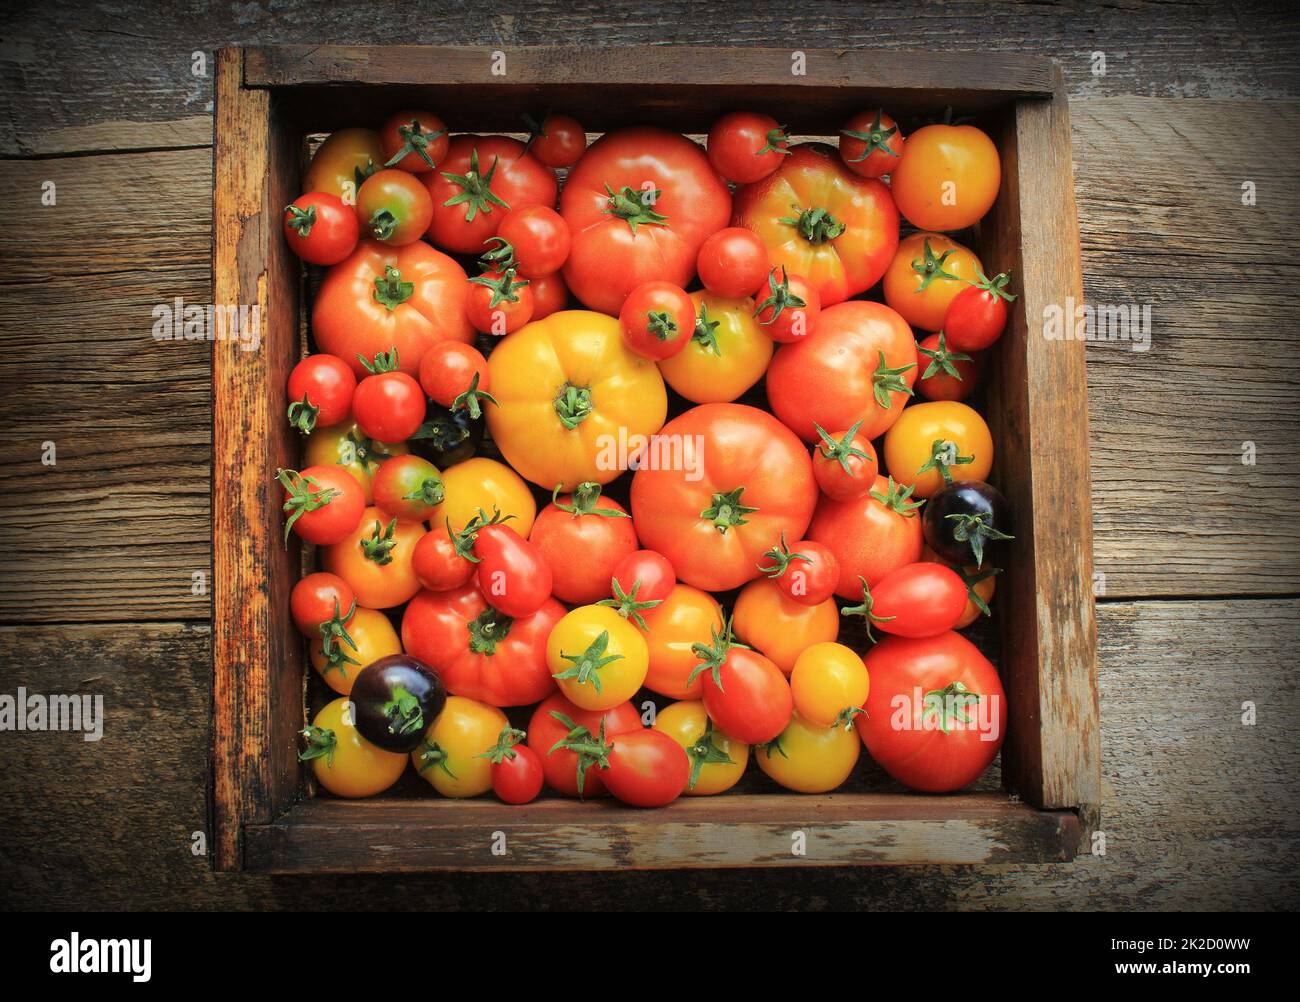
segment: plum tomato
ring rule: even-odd
[[[920,561],[894,569],[872,587],[862,581],[861,602],[855,606],[847,606],[841,611],[845,615],[861,615],[864,619],[868,638],[872,638],[872,628],[876,627],[888,634],[911,637],[933,636],[954,628],[964,613],[967,602],[966,585],[958,574],[942,564]]]
[[[607,750],[601,765],[601,778],[607,790],[620,801],[631,806],[646,808],[662,807],[677,799],[686,790],[691,774],[691,766],[686,750],[668,734],[652,729],[642,729],[613,736],[606,743]]]
[[[553,580],[552,570],[541,549],[514,530],[496,510],[491,518],[481,511],[458,535],[457,546],[478,567],[477,580],[480,590],[489,605],[508,617],[519,618],[532,615],[551,599]]]

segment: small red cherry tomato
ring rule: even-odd
[[[636,287],[624,302],[619,318],[624,341],[630,350],[643,357],[656,360],[670,358],[682,350],[692,337],[695,327],[695,309],[693,300],[683,289],[666,281],[651,281]]]
[[[412,551],[412,566],[416,576],[424,588],[434,592],[449,591],[463,586],[469,582],[476,570],[476,565],[461,553],[443,525],[434,525],[430,530],[418,539]]]
[[[613,598],[602,600],[602,604],[612,605],[625,618],[631,617],[640,621],[639,610],[657,605],[668,598],[678,581],[671,562],[659,552],[644,549],[633,552],[622,558],[615,566],[611,586]]]
[[[565,308],[568,302],[568,289],[560,272],[529,280],[534,298],[533,320],[539,320]]]
[[[973,357],[965,353],[954,351],[947,341],[945,332],[940,331],[925,338],[917,346],[921,374],[913,387],[919,395],[929,400],[961,401],[971,395],[977,387],[982,367],[982,356]]]
[[[766,552],[758,567],[764,574],[773,579],[782,592],[798,603],[810,606],[820,605],[833,596],[839,575],[838,561],[824,544],[804,539],[789,547],[783,533],[779,544]]]
[[[812,333],[821,310],[821,300],[817,289],[801,276],[787,273],[784,268],[773,268],[768,274],[767,287],[754,294],[757,303],[754,315],[760,329],[775,341],[786,344],[798,341]]]
[[[1005,290],[1011,276],[1003,272],[991,280],[979,272],[979,281],[959,291],[949,303],[945,314],[943,326],[949,346],[955,350],[967,352],[987,348],[998,340],[1004,331],[1008,317],[1008,304],[1016,298]]]
[[[354,209],[335,194],[324,192],[308,192],[286,207],[283,222],[284,235],[291,250],[307,263],[326,266],[339,263],[349,256],[357,245],[360,235],[360,228]]]
[[[530,279],[557,272],[568,258],[571,240],[568,225],[558,212],[546,206],[532,205],[508,212],[502,220],[496,236],[490,240],[498,242],[498,250],[504,250],[503,243],[512,249],[519,276]]]
[[[523,742],[527,732],[507,726],[498,737],[497,744],[478,757],[487,758],[491,765],[491,777],[493,789],[499,799],[508,804],[516,805],[529,803],[537,797],[543,787],[544,771],[540,758],[535,751]]]
[[[482,407],[471,403],[471,399],[478,401],[487,396],[489,377],[486,359],[475,347],[454,341],[441,341],[431,346],[422,358],[419,369],[419,381],[424,392],[437,404],[448,409],[469,409],[473,418],[479,415],[473,411]]]
[[[703,673],[701,686],[706,712],[718,729],[735,740],[752,745],[767,743],[779,735],[789,723],[793,710],[792,694],[786,677],[772,660],[756,651],[733,645],[729,623],[723,636],[714,635],[712,646],[699,644],[700,661],[688,682]]]
[[[889,173],[902,156],[904,137],[893,119],[879,110],[860,112],[848,120],[840,132],[839,152],[846,166],[855,173],[863,177],[878,178]]]
[[[689,758],[684,748],[666,732],[644,729],[616,735],[609,739],[611,747],[607,757],[607,766],[599,773],[605,787],[615,798],[631,806],[648,808],[665,806],[678,798],[688,785],[691,770]]]
[[[505,522],[481,522],[472,522],[461,534],[462,539],[472,538],[472,555],[478,562],[478,586],[485,600],[498,611],[513,618],[530,616],[541,608],[551,596],[553,580],[552,571],[539,548],[522,537]]]
[[[437,468],[428,460],[413,454],[403,454],[384,459],[372,480],[373,504],[388,516],[395,516],[405,521],[425,521],[438,518],[438,510],[445,496],[443,480]]]
[[[511,333],[527,324],[534,316],[534,294],[529,280],[517,278],[517,272],[512,268],[504,271],[492,269],[470,280],[471,286],[466,303],[467,315],[472,325],[480,332],[500,336]]]
[[[287,390],[289,401],[288,416],[291,426],[308,435],[317,426],[330,427],[343,421],[350,416],[357,381],[350,365],[336,356],[322,353],[303,358],[290,373]]]
[[[869,637],[873,626],[893,635],[915,638],[937,636],[953,628],[965,613],[968,594],[966,586],[960,575],[945,565],[924,561],[901,566],[887,574],[871,588],[862,583],[862,603],[858,606],[844,608],[844,614],[864,615]]]
[[[291,615],[296,627],[303,635],[313,639],[321,638],[321,625],[337,619],[341,627],[351,622],[356,610],[356,599],[352,588],[339,576],[325,572],[315,572],[302,577],[293,587],[290,598]]]
[[[767,115],[750,112],[733,112],[723,116],[714,123],[707,137],[707,155],[714,168],[726,179],[738,184],[746,184],[760,181],[776,170],[782,161],[789,143],[789,135],[776,120]]]
[[[877,455],[871,441],[857,432],[863,422],[859,421],[846,431],[828,433],[818,425],[813,424],[820,440],[813,448],[813,468],[814,476],[822,493],[833,500],[848,500],[866,495],[872,488],[880,470]]]
[[[426,408],[426,402],[422,388],[415,379],[396,368],[399,363],[395,350],[387,355],[380,353],[373,362],[362,361],[371,374],[359,381],[353,397],[353,411],[358,427],[368,437],[386,444],[395,444],[405,441],[418,430],[424,419]]]
[[[379,171],[367,178],[358,189],[355,210],[358,220],[366,235],[394,247],[410,244],[419,239],[427,228],[433,213],[433,204],[427,188],[410,173],[404,170],[389,169]]]
[[[552,168],[566,168],[574,165],[586,149],[586,137],[581,123],[569,116],[558,114],[547,114],[539,125],[526,115],[525,120],[532,133],[527,149],[541,162]]]
[[[697,259],[697,270],[700,280],[709,291],[726,298],[744,298],[752,295],[758,290],[766,288],[766,278],[770,265],[768,251],[761,239],[752,231],[743,227],[728,227],[713,233],[701,246]]]
[[[333,545],[347,538],[358,527],[365,509],[364,492],[356,478],[345,468],[337,465],[320,465],[297,471],[281,469],[277,471],[277,479],[285,490],[283,508],[286,515],[285,542],[291,530],[308,542],[318,545]]]
[[[415,174],[427,173],[435,169],[447,154],[449,143],[448,129],[442,119],[433,113],[422,111],[399,111],[390,116],[380,129],[380,138],[386,160],[385,167],[400,169]]]

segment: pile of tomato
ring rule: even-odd
[[[916,791],[951,792],[976,780],[999,752],[1006,725],[1005,697],[996,669],[960,631],[990,609],[998,551],[1013,534],[1008,502],[989,482],[993,439],[973,400],[986,354],[1008,322],[1008,275],[990,276],[960,237],[990,210],[1000,187],[999,153],[978,127],[940,122],[904,132],[874,108],[846,122],[836,145],[792,142],[786,128],[759,112],[725,114],[701,143],[653,126],[622,128],[588,142],[578,121],[550,113],[523,139],[450,133],[435,113],[402,110],[377,129],[341,129],[321,144],[282,226],[288,246],[313,267],[312,352],[290,373],[287,418],[306,437],[301,470],[277,470],[289,534],[313,545],[319,566],[292,589],[292,615],[321,678],[336,694],[305,730],[302,754],[323,788],[348,798],[382,793],[411,768],[443,795],[529,802],[543,791],[649,807],[732,789],[751,760],[778,785],[800,792],[830,792],[850,778],[863,747],[888,774]]]

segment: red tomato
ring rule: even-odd
[[[333,355],[318,353],[302,359],[290,373],[287,391],[289,400],[288,417],[291,425],[307,435],[318,425],[328,427],[342,422],[351,415],[352,402],[357,383],[356,375],[345,361]]]
[[[871,684],[864,712],[853,720],[863,743],[876,762],[894,778],[914,789],[934,793],[958,791],[979,777],[995,758],[1005,738],[1007,719],[1006,697],[996,670],[974,645],[959,634],[950,632],[927,638],[888,637],[878,644],[864,657]]]
[[[357,192],[355,209],[359,222],[367,236],[394,247],[402,246],[418,241],[429,225],[433,212],[433,207],[428,191],[418,179],[405,170],[389,169],[375,172],[363,182]]]
[[[869,638],[873,625],[886,633],[908,637],[931,637],[953,629],[965,613],[968,595],[965,583],[957,573],[943,565],[931,562],[919,562],[902,566],[888,573],[873,586],[862,585],[860,606],[843,608],[843,614],[864,615]]]
[[[703,659],[691,676],[702,675],[703,701],[709,717],[724,734],[745,744],[763,744],[777,737],[789,723],[793,708],[792,695],[787,678],[769,658],[755,651],[732,645],[729,625],[722,637],[714,635],[712,647],[700,652]]]
[[[814,476],[823,494],[835,500],[845,500],[862,496],[872,489],[879,470],[879,463],[873,444],[859,433],[861,420],[847,430],[829,434],[820,425],[813,425],[821,441],[813,447],[813,468]]]
[[[301,578],[293,587],[290,598],[291,615],[297,629],[304,635],[313,639],[321,637],[321,626],[337,618],[341,626],[346,626],[352,619],[356,610],[355,594],[349,585],[337,575],[316,571]]]
[[[470,280],[471,286],[466,306],[468,318],[476,330],[496,336],[502,336],[521,328],[533,318],[534,302],[532,289],[529,280],[518,279],[513,268],[505,271],[490,270]]]
[[[532,134],[528,142],[528,150],[542,163],[553,168],[567,168],[574,165],[586,149],[586,135],[580,123],[572,117],[560,114],[547,114],[539,125],[525,115],[525,121],[529,126]]]
[[[283,509],[288,516],[285,526],[285,541],[292,530],[305,541],[319,545],[329,545],[345,539],[357,528],[365,508],[365,495],[355,477],[341,466],[310,466],[301,472],[281,469],[277,471],[277,478],[285,490]]]
[[[530,705],[544,698],[556,688],[546,661],[546,642],[552,628],[566,613],[560,602],[548,598],[537,612],[523,618],[512,619],[489,606],[475,583],[442,592],[420,591],[407,606],[402,618],[401,635],[404,650],[434,667],[450,693],[501,707]]]
[[[764,553],[765,562],[758,567],[765,575],[773,580],[783,593],[798,603],[810,606],[820,605],[833,595],[839,579],[838,565],[834,556],[826,546],[811,540],[801,540],[789,547],[783,535],[778,545]]]
[[[1008,303],[1014,301],[1015,295],[1005,291],[1011,276],[1003,272],[990,280],[979,272],[979,282],[963,289],[949,302],[944,319],[944,330],[951,347],[961,351],[977,351],[988,347],[999,339],[1005,328],[1008,316]]]
[[[631,618],[645,630],[645,622],[640,614],[642,610],[656,607],[669,597],[677,582],[672,565],[662,554],[649,550],[638,550],[623,557],[615,566],[611,581],[612,598],[602,599],[601,604],[611,605],[626,618]]]
[[[358,427],[368,437],[388,445],[403,442],[416,432],[424,420],[426,403],[422,387],[410,374],[391,368],[400,362],[396,357],[379,355],[370,369],[372,374],[368,375],[358,383],[353,399],[353,409]]]
[[[708,236],[725,226],[731,212],[731,194],[699,146],[682,136],[651,126],[618,129],[601,137],[584,154],[568,175],[559,206],[572,234],[572,249],[562,272],[569,289],[589,308],[617,316],[630,291],[648,281],[667,281],[684,288],[691,283],[700,246]]]
[[[438,167],[447,154],[449,142],[448,130],[442,119],[433,113],[422,111],[397,111],[386,120],[380,130],[380,137],[386,162],[385,167],[396,168],[415,174],[427,173]]]
[[[696,406],[668,423],[658,434],[659,441],[681,444],[676,457],[664,450],[650,456],[633,477],[631,492],[632,515],[643,544],[669,558],[679,579],[706,591],[721,591],[736,588],[759,575],[757,565],[766,550],[778,543],[782,533],[802,539],[817,498],[809,454],[792,433],[764,411],[741,404],[716,403]]]
[[[491,606],[505,615],[516,619],[532,615],[551,599],[553,580],[552,570],[540,548],[519,535],[512,527],[502,522],[481,523],[472,521],[460,536],[472,544],[473,559],[478,561],[477,581],[483,595]]]
[[[424,392],[438,405],[452,410],[467,409],[473,419],[481,413],[480,399],[492,400],[488,393],[489,375],[486,359],[474,346],[449,341],[436,344],[425,353],[419,368],[419,381]]]
[[[686,788],[690,778],[691,766],[686,750],[666,733],[651,729],[641,729],[614,736],[610,742],[610,750],[600,774],[604,785],[615,798],[632,806],[648,808],[665,806],[678,798]]]
[[[437,468],[428,460],[414,454],[403,454],[384,459],[372,480],[372,493],[374,505],[386,515],[421,522],[437,519],[439,508],[445,496],[443,480]]]
[[[643,726],[638,712],[630,701],[604,711],[583,710],[572,703],[561,693],[555,691],[535,708],[527,728],[528,744],[541,758],[547,784],[560,795],[571,797],[596,797],[606,794],[599,769],[592,769],[596,759],[578,753],[560,745],[567,738],[587,741],[599,737],[602,727],[606,739],[640,730]]]
[[[672,357],[682,350],[689,341],[695,330],[695,312],[694,301],[682,288],[670,282],[651,281],[634,288],[623,304],[619,316],[623,340],[631,350],[642,357],[658,360]]]
[[[431,591],[446,591],[466,585],[474,576],[477,566],[461,553],[443,525],[436,525],[418,540],[412,554],[412,566],[417,578],[422,586]]]
[[[757,303],[754,316],[762,331],[778,343],[791,343],[802,339],[813,332],[821,311],[819,292],[803,276],[788,274],[783,267],[769,271],[767,288],[754,293]]]
[[[982,367],[982,357],[975,357],[953,350],[942,330],[927,337],[917,345],[918,363],[922,371],[915,384],[915,390],[921,396],[929,400],[959,401],[968,398],[977,387]]]
[[[697,270],[701,281],[707,289],[723,297],[740,298],[752,295],[764,285],[769,268],[768,249],[753,232],[740,227],[726,227],[709,236],[701,246],[697,259]]]
[[[778,168],[783,158],[788,155],[789,135],[776,120],[764,114],[749,112],[734,112],[722,116],[714,123],[707,137],[707,149],[710,162],[719,173],[728,180],[737,184],[747,184],[762,180]]]
[[[534,305],[532,320],[540,320],[565,308],[568,303],[568,289],[560,272],[529,280],[533,291]]]
[[[475,331],[467,319],[465,306],[469,288],[465,272],[454,260],[419,241],[401,248],[391,248],[374,241],[363,240],[348,259],[328,271],[317,293],[312,314],[312,330],[319,349],[345,359],[359,378],[367,374],[359,356],[370,361],[377,353],[398,350],[401,370],[414,375],[424,354],[431,345],[444,339],[472,343]]]
[[[822,311],[813,336],[779,348],[767,373],[767,391],[774,413],[807,443],[817,439],[816,424],[824,428],[848,428],[861,421],[861,436],[873,440],[889,428],[901,413],[917,376],[917,351],[911,328],[893,309],[876,302],[850,301]]]
[[[922,521],[915,509],[921,502],[910,502],[911,489],[901,489],[890,480],[877,475],[871,491],[863,496],[841,500],[822,497],[808,530],[808,537],[825,545],[836,558],[840,573],[835,593],[845,598],[855,598],[861,595],[860,577],[865,579],[868,586],[873,586],[892,570],[919,560],[923,545]]]
[[[537,797],[543,785],[544,773],[540,757],[528,746],[520,743],[526,736],[525,732],[507,726],[500,734],[497,744],[481,756],[488,759],[491,764],[491,776],[494,793],[505,803],[515,805],[529,803]]]
[[[858,113],[847,121],[840,132],[839,152],[846,166],[860,176],[871,178],[877,178],[889,173],[901,158],[904,146],[904,138],[893,119],[880,110]]]
[[[638,542],[631,518],[620,504],[602,495],[599,484],[585,483],[572,495],[558,496],[538,514],[529,536],[553,572],[553,592],[560,600],[577,605],[591,604],[608,597],[612,578],[620,562],[637,551]]]
[[[306,262],[318,265],[333,265],[345,259],[355,249],[360,233],[356,212],[336,195],[325,192],[308,192],[286,207],[283,222],[284,235],[291,250]]]
[[[533,205],[513,210],[505,215],[494,240],[503,242],[502,251],[508,246],[516,261],[518,273],[525,278],[531,279],[557,272],[567,259],[571,244],[571,238],[567,223],[554,209],[544,205]]]
[[[517,140],[502,136],[459,135],[450,141],[447,154],[439,170],[421,176],[433,200],[433,214],[427,235],[436,244],[455,253],[476,254],[481,252],[486,241],[496,235],[502,219],[507,213],[532,205],[554,206],[558,186],[554,173],[524,149],[524,145]]]

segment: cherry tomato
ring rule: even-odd
[[[341,697],[326,704],[302,733],[306,740],[306,746],[299,754],[300,761],[310,761],[317,782],[328,791],[338,796],[349,798],[370,797],[382,792],[394,784],[405,769],[407,758],[405,754],[387,751],[369,742],[357,732],[352,714],[352,704],[347,698]]]
[[[328,192],[338,196],[349,206],[355,205],[357,190],[365,179],[381,167],[386,159],[378,131],[361,128],[344,128],[331,133],[316,150],[303,180],[303,190],[310,192]]]
[[[783,533],[779,544],[766,552],[759,568],[769,579],[775,582],[784,594],[803,605],[816,606],[831,598],[838,580],[838,567],[832,553],[823,545],[810,540],[800,540],[790,547]]]
[[[409,450],[405,443],[387,444],[370,439],[352,422],[346,421],[332,426],[324,427],[318,426],[308,438],[304,452],[304,461],[311,465],[336,465],[348,471],[363,489],[366,504],[373,503],[372,478],[382,461],[394,455],[406,454]]]
[[[508,726],[500,732],[496,744],[483,755],[490,762],[492,787],[499,799],[508,804],[516,805],[528,803],[536,799],[543,785],[544,773],[540,758],[534,750],[521,742],[526,738],[525,732]]]
[[[847,646],[832,641],[810,645],[797,658],[790,676],[794,711],[807,723],[817,727],[848,726],[866,701],[870,687],[869,675],[861,658]]]
[[[697,269],[700,280],[709,291],[726,298],[748,297],[764,286],[769,267],[768,251],[763,242],[751,231],[742,227],[726,227],[714,233],[702,244],[697,257]]]
[[[880,469],[875,449],[869,440],[857,432],[863,421],[859,421],[846,431],[838,431],[830,435],[818,424],[814,428],[821,440],[813,449],[813,472],[822,493],[835,500],[844,500],[865,495],[873,486]]]
[[[661,554],[648,550],[638,550],[625,556],[615,565],[611,582],[612,598],[603,599],[601,604],[609,604],[626,617],[630,618],[645,630],[645,622],[641,614],[644,609],[656,607],[668,598],[677,582],[671,562]]]
[[[788,343],[800,340],[813,332],[821,311],[820,295],[816,288],[800,275],[789,274],[784,267],[772,268],[767,277],[767,286],[754,294],[757,301],[754,317],[761,329],[775,342]]]
[[[567,224],[555,209],[544,205],[530,205],[511,211],[503,217],[494,240],[503,245],[500,249],[510,248],[517,263],[518,273],[526,279],[557,273],[567,259],[572,239]]]
[[[418,378],[423,391],[439,406],[450,409],[465,408],[474,419],[481,414],[481,400],[492,398],[488,395],[489,377],[486,359],[475,347],[451,340],[434,344],[425,354],[421,361]]]
[[[863,177],[876,178],[886,175],[899,163],[904,147],[904,137],[893,119],[879,109],[859,113],[848,120],[840,131],[839,149],[842,160],[849,169]]]
[[[553,168],[572,168],[586,149],[586,135],[580,123],[570,116],[559,114],[547,114],[539,124],[534,124],[531,119],[525,119],[533,132],[526,148],[542,163]]]
[[[350,366],[343,360],[333,355],[318,353],[302,359],[290,373],[287,390],[289,400],[288,417],[291,425],[305,434],[310,434],[317,425],[330,426],[346,420],[350,416],[357,379]]]
[[[561,601],[581,605],[595,603],[610,596],[611,581],[620,562],[637,550],[638,540],[630,517],[622,506],[601,494],[600,485],[589,482],[580,485],[572,495],[555,495],[553,501],[540,512],[529,535],[529,540],[539,551],[553,572],[553,592]]]
[[[919,403],[905,409],[897,422],[885,433],[883,455],[887,470],[898,484],[911,488],[918,499],[931,497],[947,484],[956,481],[984,481],[990,472],[994,456],[992,437],[987,425],[977,411],[963,403],[952,401],[932,401]]]
[[[362,669],[381,658],[402,653],[402,644],[388,617],[380,611],[358,607],[345,628],[338,627],[335,620],[326,625],[331,629],[329,633],[320,632],[310,645],[310,657],[313,667],[330,688],[342,695],[350,694],[355,679]]]
[[[408,454],[387,459],[380,466],[372,481],[372,487],[375,506],[386,515],[417,522],[433,521],[436,525],[440,517],[439,509],[445,494],[445,490],[440,473],[432,463],[421,457]]]
[[[588,745],[603,732],[607,740],[615,736],[640,730],[643,726],[638,711],[629,701],[602,712],[585,710],[571,703],[562,692],[555,692],[540,703],[533,712],[527,728],[528,744],[541,758],[547,785],[564,797],[598,797],[606,793],[600,770],[591,768],[596,763],[592,756],[573,751],[565,743],[577,741]]]
[[[667,734],[685,749],[691,769],[684,795],[713,795],[731,789],[742,777],[749,758],[749,746],[727,736],[710,722],[702,700],[681,700],[662,708],[656,715],[653,729]]]
[[[773,343],[753,317],[754,304],[752,299],[723,299],[704,289],[690,294],[695,310],[694,330],[687,344],[677,354],[659,361],[659,367],[664,379],[678,394],[695,403],[731,402],[740,397],[762,378],[774,351]]]
[[[811,538],[826,545],[835,556],[840,569],[840,577],[835,594],[852,600],[860,597],[862,589],[859,578],[865,578],[867,586],[873,586],[891,570],[918,561],[922,546],[922,521],[916,510],[922,502],[910,501],[911,491],[882,476],[877,476],[871,490],[863,496],[841,500],[824,498],[820,501],[807,534]]]
[[[290,595],[291,616],[298,630],[307,637],[314,638],[321,636],[320,626],[329,623],[337,617],[342,626],[346,626],[356,611],[355,594],[345,581],[335,575],[321,572],[306,574],[295,584]]]
[[[355,209],[357,217],[367,236],[393,247],[399,247],[417,241],[426,230],[433,212],[433,206],[427,189],[410,173],[404,170],[388,169],[376,172],[364,181],[358,191]]]
[[[802,793],[826,793],[839,787],[848,779],[860,755],[861,747],[853,729],[842,726],[821,727],[804,720],[796,713],[779,736],[754,750],[755,759],[762,771],[783,787]]]
[[[901,241],[885,274],[882,288],[886,303],[900,314],[910,325],[935,333],[943,327],[947,309],[952,300],[982,273],[982,265],[974,253],[950,238],[940,234],[923,232],[912,234]]]
[[[321,561],[324,569],[341,577],[353,588],[359,602],[367,608],[384,609],[396,607],[411,599],[421,589],[412,567],[412,552],[416,542],[425,531],[422,523],[385,516],[378,508],[370,507],[365,509],[357,526],[344,539],[324,548]]]
[[[1008,304],[1017,297],[1005,290],[1011,276],[1003,272],[990,280],[979,271],[977,282],[958,292],[949,303],[944,318],[944,328],[948,340],[954,348],[963,351],[976,351],[989,347],[1000,338],[1006,326],[1008,315]]]
[[[427,730],[420,744],[410,754],[410,759],[419,774],[442,795],[455,798],[466,798],[480,795],[493,787],[493,767],[487,756],[503,730],[509,726],[507,719],[500,709],[462,696],[447,696],[444,708]]]
[[[639,690],[646,677],[648,665],[648,648],[645,640],[637,628],[608,606],[588,605],[571,610],[556,625],[547,642],[547,663],[562,693],[576,705],[589,710],[606,710],[626,701]]]
[[[426,399],[420,385],[411,375],[396,369],[397,360],[394,354],[376,356],[375,362],[367,367],[371,373],[358,383],[353,399],[353,407],[358,427],[367,437],[386,443],[403,442],[418,430],[425,417]]]
[[[502,336],[521,328],[533,318],[534,300],[530,281],[518,278],[513,268],[504,271],[490,270],[470,280],[470,291],[466,304],[467,316],[476,330],[496,336]]]
[[[336,195],[328,192],[308,192],[286,207],[283,223],[284,234],[291,250],[306,262],[326,266],[336,264],[350,255],[358,242],[360,231],[356,213]]]
[[[462,554],[444,526],[435,524],[430,531],[418,540],[412,554],[413,569],[422,586],[431,591],[446,591],[466,585],[473,577],[477,569],[476,565]]]
[[[643,357],[658,360],[666,359],[676,355],[687,346],[695,331],[695,306],[692,297],[679,287],[669,282],[653,281],[637,286],[628,296],[619,313],[620,327],[624,341],[630,350]]]
[[[844,614],[864,615],[869,638],[873,626],[889,634],[908,637],[931,637],[953,629],[964,613],[967,602],[966,585],[958,574],[944,565],[931,562],[918,562],[903,566],[887,574],[874,587],[862,586],[862,604],[843,609]]]
[[[309,467],[300,472],[282,469],[277,471],[277,478],[285,491],[283,509],[288,516],[285,526],[285,541],[292,530],[305,541],[319,545],[327,545],[347,538],[357,527],[365,507],[364,492],[351,474],[337,466],[318,465]]]
[[[834,641],[838,635],[841,617],[833,598],[813,607],[793,600],[775,583],[767,579],[760,579],[745,586],[737,597],[734,608],[734,627],[737,638],[767,656],[783,673],[790,674],[799,655],[812,644]]]
[[[708,156],[715,169],[728,180],[738,184],[747,184],[761,180],[777,169],[786,153],[790,138],[784,127],[771,117],[763,114],[750,112],[734,112],[722,116],[713,125],[707,137]]]
[[[631,806],[649,808],[665,806],[678,798],[688,785],[692,768],[686,752],[671,736],[652,729],[642,729],[621,734],[608,739],[609,751],[600,775],[605,786],[616,799]]]
[[[778,736],[789,723],[792,711],[792,699],[788,682],[777,665],[760,653],[733,645],[729,625],[721,635],[715,632],[711,645],[701,645],[698,652],[702,660],[695,670],[702,678],[703,701],[709,716],[726,733],[748,744],[762,744]]]
[[[992,567],[980,568],[974,565],[964,566],[947,561],[937,555],[927,544],[923,549],[921,560],[942,564],[954,570],[962,579],[967,591],[967,606],[953,629],[963,629],[972,623],[982,615],[991,616],[990,604],[996,588],[996,575],[1001,572],[1000,568]]]
[[[415,174],[424,174],[437,168],[446,155],[449,143],[448,129],[440,117],[430,112],[405,110],[396,112],[385,121],[380,131],[386,168],[395,168]]]
[[[565,308],[568,303],[568,289],[560,272],[535,278],[530,280],[530,286],[533,291],[534,303],[533,320],[540,320]]]
[[[918,364],[922,370],[914,389],[920,396],[933,401],[951,400],[955,401],[964,399],[972,394],[977,387],[982,367],[983,356],[976,357],[953,350],[946,337],[942,331],[927,337],[917,344]]]
[[[684,584],[676,584],[671,588],[667,597],[654,607],[639,610],[641,621],[637,624],[646,639],[648,650],[648,668],[644,686],[652,691],[674,699],[701,698],[701,681],[693,672],[699,661],[693,647],[699,644],[709,645],[713,636],[724,628],[724,618],[718,602],[708,593]]]
[[[551,597],[553,575],[540,549],[518,534],[508,523],[481,521],[477,524],[472,521],[462,534],[462,538],[472,545],[473,558],[478,561],[477,581],[484,597],[495,609],[512,618],[526,617],[538,611]]]
[[[937,124],[921,128],[908,137],[902,156],[891,172],[891,190],[900,212],[912,225],[921,230],[954,231],[972,226],[984,217],[996,199],[1001,179],[1000,159],[997,148],[983,131],[971,125],[958,126]]]

